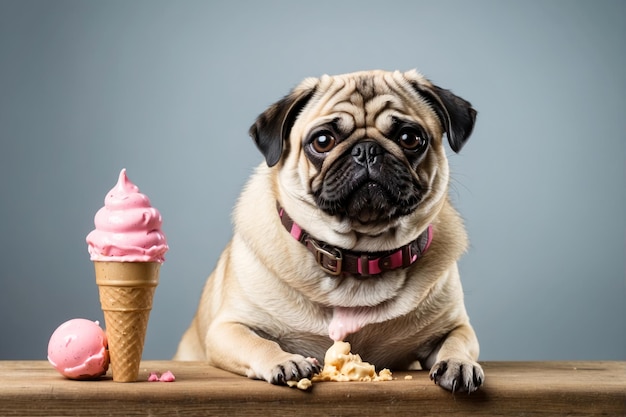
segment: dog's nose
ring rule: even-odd
[[[352,149],[352,154],[354,161],[358,164],[362,166],[371,168],[380,163],[380,156],[383,152],[382,148],[378,144],[377,142],[371,141],[364,141],[356,144]]]

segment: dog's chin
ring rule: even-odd
[[[379,183],[371,181],[359,186],[345,196],[334,201],[318,201],[318,206],[329,215],[337,217],[341,220],[349,220],[353,225],[355,230],[377,230],[381,232],[390,227],[400,218],[414,212],[419,202],[417,198],[400,201],[391,197]]]

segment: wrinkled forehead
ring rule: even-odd
[[[422,80],[409,80],[400,73],[364,72],[332,76],[324,76],[319,79],[316,93],[307,110],[309,120],[315,119],[315,124],[335,123],[341,130],[348,131],[361,128],[374,127],[382,131],[387,131],[396,120],[405,120],[415,122],[427,126],[436,121],[436,115],[427,101],[412,87],[411,81],[418,82]]]

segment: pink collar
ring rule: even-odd
[[[338,276],[343,273],[363,277],[378,275],[391,270],[408,267],[424,256],[432,241],[433,235],[433,229],[432,224],[415,240],[397,249],[383,252],[357,252],[339,248],[313,238],[288,216],[282,207],[277,202],[277,208],[281,222],[286,229],[294,238],[305,246],[315,257],[318,264],[323,271],[333,276]]]

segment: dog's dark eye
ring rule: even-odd
[[[411,151],[420,151],[424,149],[428,143],[427,140],[422,133],[414,129],[404,129],[399,132],[398,137],[398,142],[400,146],[406,150]]]
[[[311,145],[316,152],[321,153],[325,153],[330,151],[336,144],[336,140],[330,133],[326,132],[321,132],[314,137],[311,143]]]

